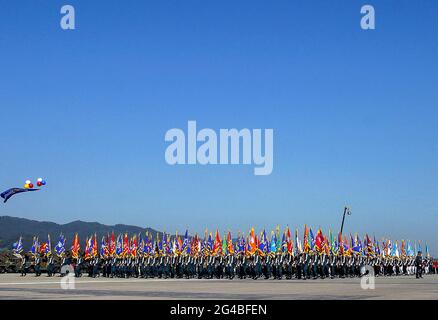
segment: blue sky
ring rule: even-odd
[[[438,253],[437,123],[438,119],[438,26],[436,1],[195,1],[67,1],[25,1],[2,2],[0,15],[0,90],[2,155],[0,159],[0,181],[2,188],[22,185],[27,178],[45,177],[49,183],[43,192],[20,196],[0,207],[0,214],[64,223],[78,219],[109,224],[122,223],[146,226],[171,232],[189,227],[192,232],[203,232],[205,227],[246,231],[252,226],[270,229],[277,225],[303,228],[303,224],[338,230],[343,206],[349,204],[353,212],[346,225],[346,231],[428,241],[433,253]],[[196,120],[199,128],[274,128],[274,172],[269,176],[253,176],[253,166],[168,166],[164,159],[166,131],[171,128],[186,128],[188,120]],[[63,4],[75,5],[77,30],[65,31],[59,27],[60,9]],[[374,4],[376,12],[376,31],[364,31],[360,29],[361,5]]]

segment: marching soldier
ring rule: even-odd
[[[289,253],[288,253],[286,257],[286,259],[284,259],[284,270],[286,275],[286,279],[290,280],[291,278],[292,280],[293,270],[293,255]]]
[[[99,275],[99,258],[97,257],[93,259],[92,268],[92,277],[94,278],[99,277],[100,273]]]
[[[21,276],[26,276],[27,274],[27,265],[26,267],[27,261],[27,255],[24,253],[21,257]]]
[[[419,251],[415,260],[416,272],[416,278],[422,278],[423,264],[422,253],[423,252]]]
[[[298,260],[296,264],[296,278],[298,279],[302,279],[302,277],[304,274],[304,269],[303,271],[305,259],[305,255],[304,253],[300,253],[298,257]]]
[[[76,264],[74,267],[75,278],[76,277],[81,277],[82,275],[82,270],[81,272],[82,264],[82,257],[79,253]]]
[[[234,255],[229,255],[227,256],[226,269],[226,274],[228,278],[228,279],[232,280],[235,276],[234,267],[235,269],[234,262]]]
[[[54,274],[54,259],[53,255],[50,255],[50,256],[47,263],[47,275],[48,277],[52,277]]]
[[[41,274],[41,259],[39,254],[38,253],[35,257],[35,273],[36,277],[39,277]]]

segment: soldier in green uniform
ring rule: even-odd
[[[422,252],[420,251],[419,250],[415,259],[416,273],[416,278],[422,278],[423,268],[423,263]]]
[[[48,277],[52,277],[54,274],[54,259],[53,255],[50,255],[49,259],[48,257],[47,266],[47,275]]]
[[[37,253],[35,256],[35,276],[38,277],[41,275],[41,259],[40,254]]]
[[[82,264],[82,257],[80,253],[79,252],[78,256],[74,269],[75,277],[81,277],[82,275],[82,270],[81,272]]]
[[[26,276],[27,274],[27,256],[24,252],[21,258],[21,276]]]

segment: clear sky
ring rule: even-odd
[[[0,1],[0,88],[1,128],[0,187],[22,186],[26,179],[47,178],[45,192],[18,196],[0,208],[0,214],[64,223],[79,219],[109,224],[122,223],[153,227],[159,230],[203,232],[204,228],[238,231],[246,231],[251,227],[272,229],[277,225],[303,228],[304,222],[316,228],[339,230],[343,205],[350,205],[354,214],[347,219],[346,231],[374,234],[379,237],[428,241],[432,252],[438,254],[438,128],[438,3],[434,1],[347,1],[235,0],[207,1],[203,0],[129,1]],[[186,128],[188,120],[196,120],[199,128],[274,128],[274,170],[270,176],[254,176],[252,166],[170,166],[165,163],[165,132],[171,128]],[[369,2],[376,9],[376,31],[363,31],[360,27],[360,7]],[[76,31],[65,31],[60,28],[60,9],[63,4],[75,5],[76,12]]]

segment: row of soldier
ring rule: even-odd
[[[241,255],[207,256],[154,256],[131,258],[97,258],[86,260],[81,255],[77,258],[65,257],[59,260],[52,256],[45,259],[40,255],[36,255],[30,265],[26,255],[22,255],[21,270],[22,276],[26,275],[28,267],[32,265],[36,276],[40,276],[42,272],[41,267],[44,259],[48,276],[54,276],[56,271],[61,272],[62,266],[70,266],[76,277],[81,277],[84,273],[91,277],[109,277],[128,278],[132,277],[151,278],[167,278],[232,279],[236,278],[243,279],[248,278],[257,279],[261,278],[268,279],[303,279],[359,277],[370,272],[377,276],[415,275],[420,278],[423,273],[437,273],[436,268],[431,259],[421,257],[421,252],[415,257],[390,257],[353,255],[349,256],[339,256],[331,254],[319,254],[314,252],[296,254],[282,253],[264,256],[258,255],[249,256]]]

